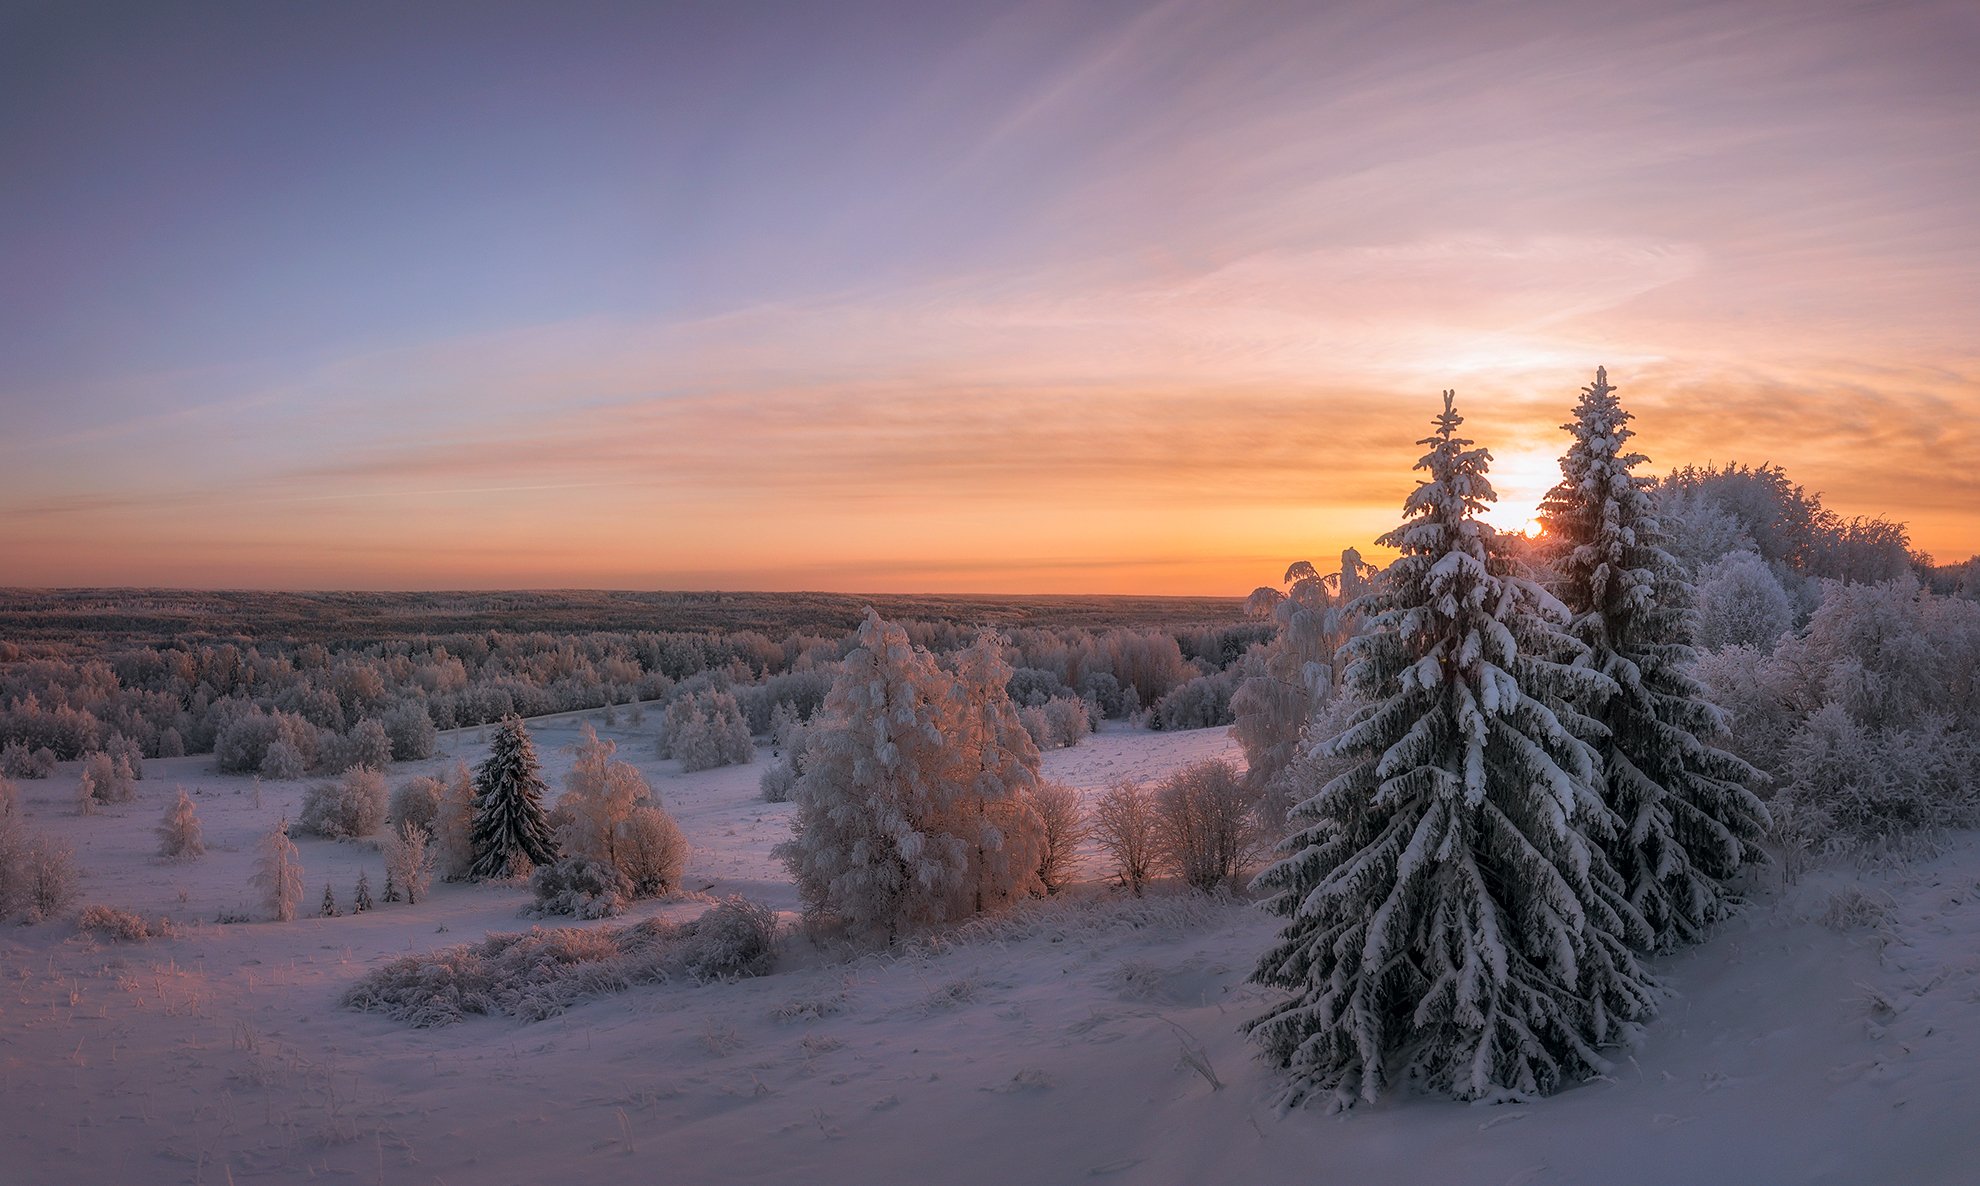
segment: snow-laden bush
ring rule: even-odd
[[[406,700],[385,713],[380,721],[390,740],[390,758],[394,761],[414,761],[432,757],[437,744],[437,729],[425,708],[417,702]]]
[[[952,923],[986,911],[996,911],[1042,888],[1036,880],[1044,826],[1022,793],[1037,783],[1038,756],[1005,690],[1010,671],[993,636],[986,634],[957,658],[955,675],[944,671],[929,652],[910,643],[906,630],[869,612],[813,731],[794,798],[793,838],[777,847],[813,917],[842,925],[861,937],[891,941],[913,930]]]
[[[1080,797],[1077,790],[1065,784],[1042,780],[1027,795],[1043,826],[1044,841],[1039,869],[1040,880],[1048,893],[1055,893],[1070,881],[1078,847],[1088,835],[1088,827],[1081,813]]]
[[[1840,704],[1830,703],[1813,713],[1789,739],[1774,807],[1777,838],[1795,855],[1845,848],[1856,843],[1889,839],[1918,831],[1980,824],[1980,745],[1971,733],[1954,728],[1947,716],[1929,715],[1912,728],[1875,730],[1858,723]]]
[[[680,890],[688,849],[687,842],[672,817],[657,806],[638,806],[620,823],[615,851],[617,867],[634,898],[656,897]]]
[[[566,856],[551,864],[538,867],[531,875],[530,885],[533,901],[524,913],[535,916],[565,915],[587,920],[612,917],[622,913],[630,895],[630,886],[616,867],[603,861],[581,856]]]
[[[298,852],[288,836],[287,820],[283,817],[262,839],[252,884],[263,892],[263,903],[275,920],[286,923],[294,920],[303,895],[303,874]]]
[[[1254,812],[1259,793],[1247,787],[1238,769],[1227,761],[1212,759],[1188,765],[1162,780],[1154,789],[1158,864],[1197,890],[1210,891],[1236,884],[1239,877],[1261,855],[1263,836]]]
[[[1086,702],[1070,696],[1056,696],[1041,705],[1023,707],[1019,712],[1020,719],[1035,745],[1041,750],[1069,747],[1079,744],[1091,731],[1092,727]]]
[[[272,778],[298,778],[313,765],[318,755],[318,728],[303,716],[279,709],[268,713],[256,705],[244,712],[238,712],[220,726],[214,741],[214,754],[219,770],[232,773],[259,773]],[[282,767],[293,772],[277,773],[267,761],[270,749],[279,742],[286,746],[282,756]]]
[[[1730,552],[1702,570],[1697,586],[1698,612],[1697,640],[1702,649],[1717,650],[1730,646],[1747,646],[1763,652],[1772,650],[1777,640],[1795,624],[1792,604],[1780,580],[1757,553],[1745,550]]]
[[[100,940],[122,942],[140,942],[156,937],[169,937],[176,932],[167,919],[161,918],[149,921],[134,913],[99,904],[85,907],[77,919],[78,929]]]
[[[788,803],[800,775],[796,767],[796,755],[787,755],[776,759],[767,764],[759,780],[759,787],[762,798],[768,803]]]
[[[258,773],[264,777],[276,780],[290,780],[302,778],[308,773],[308,761],[303,752],[288,740],[278,739],[267,746],[259,764]]]
[[[159,856],[169,860],[191,860],[200,857],[205,851],[202,829],[194,804],[184,787],[179,787],[174,801],[167,809],[156,831],[160,839]]]
[[[120,733],[114,733],[104,745],[104,752],[134,780],[143,780],[143,747],[136,741]]]
[[[391,763],[393,755],[393,743],[382,722],[374,718],[361,719],[346,735],[326,734],[320,746],[321,763],[326,771],[337,773],[359,767],[381,770]]]
[[[53,773],[58,763],[58,758],[52,749],[45,746],[32,750],[23,742],[17,740],[0,747],[0,776],[19,779],[45,779]]]
[[[685,721],[670,729],[667,740],[670,754],[681,762],[684,771],[691,772],[750,762],[754,754],[754,744],[748,725],[733,694],[719,691],[696,695]]]
[[[136,795],[135,780],[127,761],[102,750],[85,756],[81,770],[78,797],[84,804],[85,814],[94,805],[130,802]]]
[[[1155,868],[1158,855],[1158,814],[1154,797],[1147,787],[1130,780],[1122,780],[1111,786],[1096,804],[1089,821],[1090,835],[1110,860],[1113,872],[1138,898]]]
[[[387,817],[387,824],[395,833],[403,824],[410,823],[430,833],[435,829],[435,821],[440,813],[445,786],[441,779],[421,774],[411,779],[392,792]]]
[[[1229,725],[1235,720],[1230,704],[1246,674],[1238,664],[1228,669],[1198,676],[1175,688],[1155,705],[1150,717],[1149,727],[1164,730],[1179,730]]]
[[[312,786],[305,793],[300,814],[295,826],[296,834],[319,836],[330,839],[363,837],[375,832],[386,819],[388,804],[387,784],[382,773],[372,767],[360,766],[346,771],[340,778]]]
[[[428,831],[408,819],[390,833],[381,847],[389,883],[404,892],[408,904],[415,904],[428,893],[437,856],[430,848]]]
[[[532,928],[528,933],[491,935],[481,942],[398,959],[363,978],[342,996],[345,1008],[381,1013],[415,1027],[448,1025],[472,1015],[509,1015],[528,1022],[555,1016],[584,1000],[631,987],[679,979],[716,980],[765,974],[774,962],[776,929],[771,910],[742,898],[729,898],[682,927],[652,918],[628,927]]]

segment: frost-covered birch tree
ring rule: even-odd
[[[1758,859],[1768,820],[1766,808],[1748,788],[1759,773],[1709,740],[1726,732],[1726,722],[1693,675],[1694,594],[1682,568],[1667,551],[1647,478],[1632,472],[1648,458],[1629,449],[1631,418],[1599,367],[1593,384],[1583,389],[1572,422],[1563,426],[1574,440],[1560,462],[1563,478],[1541,504],[1541,521],[1557,558],[1555,591],[1573,616],[1568,630],[1589,650],[1583,664],[1607,677],[1614,690],[1600,693],[1588,708],[1606,729],[1597,743],[1605,798],[1622,823],[1607,847],[1632,903],[1651,928],[1654,946],[1663,951],[1693,942],[1728,914],[1737,899],[1727,884],[1745,862]]]
[[[1010,671],[1000,661],[966,660],[964,678],[943,671],[929,652],[911,644],[905,630],[869,612],[813,726],[802,773],[791,791],[796,807],[792,838],[777,847],[809,911],[864,937],[890,941],[910,930],[952,922],[998,905],[1036,885],[1043,825],[1020,793],[1036,780],[1037,754],[1002,689]]]
[[[1589,838],[1614,824],[1595,786],[1597,755],[1581,734],[1598,728],[1569,707],[1605,678],[1570,663],[1578,648],[1555,625],[1566,615],[1552,596],[1512,572],[1503,544],[1478,514],[1495,496],[1486,477],[1490,454],[1462,438],[1451,392],[1417,467],[1428,474],[1405,502],[1403,524],[1378,541],[1402,553],[1377,589],[1358,604],[1371,629],[1347,644],[1345,679],[1367,702],[1323,749],[1351,764],[1297,806],[1282,858],[1256,879],[1287,923],[1252,978],[1290,994],[1247,1025],[1269,1061],[1289,1072],[1286,1103],[1324,1095],[1345,1107],[1406,1081],[1468,1100],[1538,1096],[1608,1067],[1600,1048],[1628,1038],[1653,1008],[1655,986],[1631,949],[1649,938],[1599,844]]]

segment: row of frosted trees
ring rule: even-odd
[[[1616,393],[1600,370],[1576,407],[1561,483],[1548,495],[1541,517],[1557,558],[1551,591],[1518,558],[1518,542],[1487,524],[1489,453],[1458,434],[1462,420],[1448,391],[1399,527],[1378,541],[1401,555],[1377,582],[1351,561],[1330,580],[1299,573],[1281,616],[1300,619],[1306,637],[1282,655],[1277,698],[1261,693],[1250,728],[1270,734],[1262,713],[1307,712],[1305,738],[1268,764],[1295,806],[1281,858],[1257,878],[1285,925],[1254,977],[1288,994],[1248,1026],[1271,1061],[1288,1071],[1288,1101],[1323,1095],[1344,1106],[1406,1081],[1467,1099],[1529,1098],[1607,1069],[1602,1049],[1627,1040],[1653,1010],[1659,993],[1643,957],[1697,941],[1734,905],[1733,878],[1759,855],[1767,811],[1748,788],[1755,772],[1714,744],[1725,724],[1691,675],[1691,593],[1683,567],[1670,554]]]

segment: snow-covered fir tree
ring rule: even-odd
[[[320,917],[339,917],[340,913],[335,901],[333,887],[326,880],[320,913]]]
[[[1727,884],[1745,862],[1757,859],[1768,823],[1766,808],[1747,787],[1759,773],[1709,740],[1725,732],[1725,721],[1692,674],[1693,592],[1682,566],[1668,553],[1647,478],[1632,472],[1648,458],[1628,449],[1630,417],[1600,367],[1592,384],[1582,390],[1573,422],[1563,426],[1574,439],[1560,463],[1563,479],[1542,502],[1540,519],[1557,567],[1554,590],[1573,616],[1568,630],[1589,649],[1584,664],[1608,677],[1615,690],[1599,695],[1588,709],[1606,728],[1599,742],[1604,795],[1623,825],[1606,846],[1634,906],[1652,929],[1654,947],[1666,950],[1695,941],[1737,901]]]
[[[929,652],[911,644],[905,631],[869,612],[818,717],[814,719],[803,773],[793,788],[793,836],[776,850],[793,874],[806,908],[864,937],[890,940],[912,929],[952,922],[1001,904],[1035,883],[1041,824],[1019,793],[1035,780],[1037,756],[1005,695],[1001,709],[987,695],[991,666],[979,664],[967,682],[943,671]]]
[[[557,859],[554,841],[542,802],[545,785],[533,743],[521,719],[511,716],[503,721],[492,738],[490,754],[475,773],[475,813],[470,840],[473,857],[469,873],[475,879],[501,878],[526,872],[534,866],[548,864]]]
[[[1298,805],[1282,858],[1258,876],[1270,909],[1289,920],[1253,977],[1291,994],[1246,1025],[1271,1062],[1289,1072],[1286,1102],[1326,1095],[1344,1107],[1406,1081],[1467,1100],[1535,1097],[1607,1068],[1600,1048],[1627,1039],[1652,1010],[1657,990],[1631,950],[1649,939],[1593,833],[1615,826],[1595,786],[1597,754],[1579,733],[1598,729],[1570,707],[1606,678],[1570,664],[1579,648],[1558,629],[1565,610],[1538,586],[1517,576],[1481,510],[1495,496],[1486,477],[1490,455],[1459,435],[1453,394],[1448,392],[1418,468],[1428,475],[1405,502],[1403,524],[1378,541],[1402,554],[1355,611],[1369,615],[1370,630],[1347,644],[1345,677],[1367,703],[1323,750],[1352,764]]]
[[[358,876],[354,891],[353,902],[353,913],[363,913],[374,908],[374,904],[367,871],[361,870]]]

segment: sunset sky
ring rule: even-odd
[[[317,588],[604,587],[1239,594],[1393,526],[1440,389],[1453,386],[1519,525],[1553,477],[1562,420],[1596,365],[1607,364],[1658,472],[1689,461],[1776,461],[1842,513],[1896,516],[1942,561],[1980,546],[1980,4],[1948,3],[995,3],[15,3],[0,7],[0,584]]]

